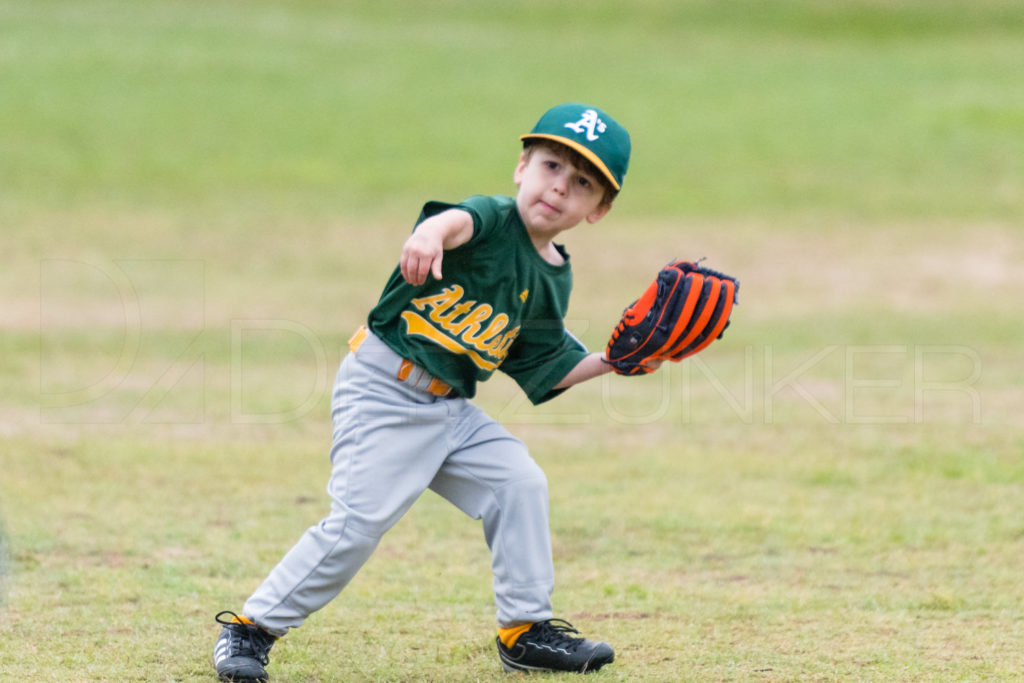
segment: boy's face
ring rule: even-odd
[[[534,234],[549,234],[553,236],[562,231],[572,228],[583,220],[593,223],[601,219],[611,208],[611,204],[601,204],[604,194],[604,187],[598,178],[576,168],[554,151],[544,146],[537,146],[529,153],[523,152],[514,174],[514,182],[519,188],[516,200],[518,210],[527,228]]]

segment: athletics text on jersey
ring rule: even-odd
[[[425,205],[418,222],[449,208],[464,210],[473,217],[474,233],[468,242],[444,253],[442,280],[429,277],[425,283],[414,286],[405,281],[397,267],[368,319],[368,327],[396,353],[422,367],[467,398],[475,395],[476,384],[500,369],[519,383],[532,402],[542,402],[561,392],[552,388],[587,354],[585,348],[563,327],[573,280],[567,254],[559,247],[566,262],[559,266],[546,262],[536,250],[510,196],[474,196],[456,205],[432,201]]]
[[[403,311],[400,316],[406,322],[408,334],[423,337],[454,353],[467,355],[478,368],[490,371],[496,369],[508,354],[509,348],[521,329],[517,326],[507,331],[510,319],[506,313],[496,312],[490,304],[464,300],[465,289],[454,283],[437,294],[417,298],[410,301],[416,309]]]

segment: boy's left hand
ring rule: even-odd
[[[612,333],[605,352],[607,362],[617,374],[638,375],[655,371],[665,359],[677,362],[702,350],[713,341],[720,338],[728,324],[740,282],[735,278],[690,262],[674,261],[662,269],[641,297],[627,308]]]

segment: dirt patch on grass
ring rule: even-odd
[[[1019,302],[1024,295],[1024,234],[1015,226],[987,224],[933,226],[928,224],[834,225],[817,229],[783,229],[771,225],[721,223],[685,224],[643,223],[616,236],[592,242],[581,240],[573,246],[580,281],[591,280],[595,268],[603,275],[591,285],[596,293],[603,290],[602,305],[611,292],[635,297],[658,268],[672,258],[694,259],[707,256],[708,264],[741,278],[740,300],[744,316],[765,317],[858,307],[877,307],[924,314],[977,306],[1012,308],[1013,296]],[[635,248],[627,241],[640,239],[642,244]]]

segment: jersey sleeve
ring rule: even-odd
[[[510,350],[509,354],[499,369],[514,379],[534,406],[562,394],[566,389],[553,389],[588,353],[586,347],[565,329],[561,320],[546,321],[532,321],[526,324]]]
[[[502,222],[501,210],[504,203],[509,202],[510,198],[499,196],[474,195],[456,204],[437,201],[429,201],[423,207],[415,226],[419,226],[426,219],[450,209],[459,209],[469,213],[473,221],[473,234],[469,241],[461,247],[471,246],[475,242],[485,239],[493,233]]]

